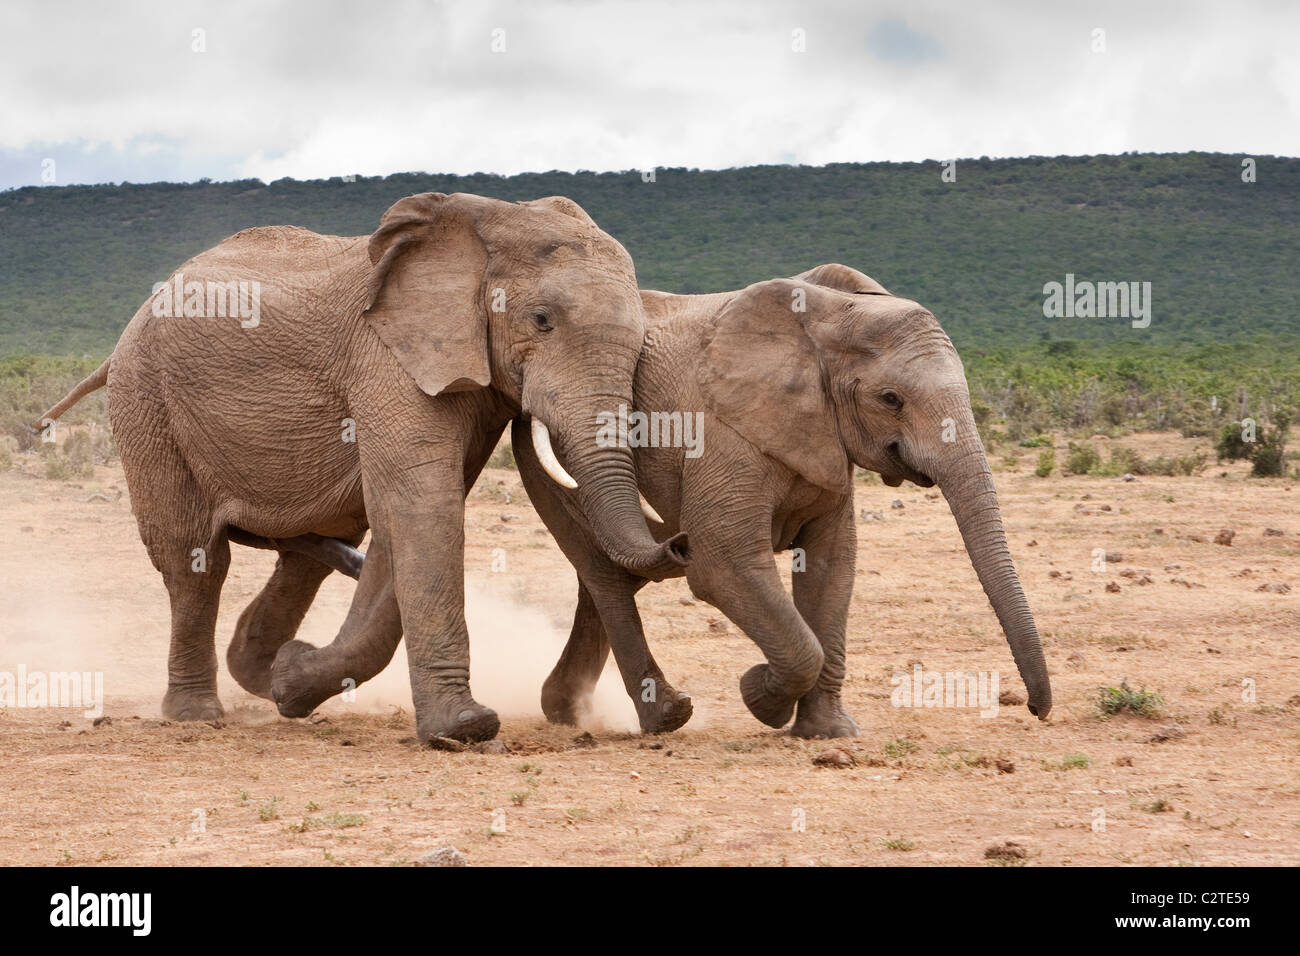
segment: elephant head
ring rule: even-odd
[[[430,396],[489,387],[533,419],[533,437],[540,462],[557,482],[578,489],[579,499],[604,550],[628,569],[654,577],[686,562],[685,535],[657,544],[641,513],[631,454],[627,448],[597,446],[598,414],[631,404],[633,376],[644,337],[644,315],[630,255],[576,204],[560,196],[515,204],[466,194],[427,193],[401,199],[388,210],[369,241],[370,279],[364,317],[420,388]]]
[[[976,573],[999,619],[1028,692],[1028,710],[1044,720],[1052,707],[1051,690],[1038,633],[1010,556],[991,473],[973,416],[963,366],[952,344],[933,315],[918,303],[891,295],[873,279],[842,265],[825,265],[796,277],[758,283],[738,293],[719,313],[706,339],[700,384],[712,412],[764,451],[818,486],[841,492],[851,491],[851,465],[878,472],[890,487],[908,479],[925,488],[938,484],[952,510]]]

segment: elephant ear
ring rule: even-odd
[[[365,319],[422,391],[430,395],[468,390],[490,384],[488,325],[481,287],[487,264],[487,251],[478,231],[472,199],[458,195],[427,193],[401,199],[387,210],[367,249],[372,266]]]
[[[698,378],[707,406],[721,420],[761,450],[820,487],[842,493],[851,489],[850,468],[824,382],[820,354],[805,328],[808,302],[818,291],[799,281],[781,279],[758,283],[739,292],[720,311],[703,337],[703,352]]]
[[[857,270],[838,263],[829,263],[817,266],[795,277],[810,283],[848,293],[890,295],[888,291],[877,281]]]

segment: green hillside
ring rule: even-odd
[[[833,260],[852,265],[935,310],[959,347],[1023,345],[1061,338],[1133,344],[1217,343],[1300,332],[1300,160],[1258,157],[1258,182],[1242,184],[1240,156],[1212,154],[1134,155],[958,161],[956,183],[943,183],[939,163],[744,168],[715,172],[660,168],[650,184],[638,172],[459,176],[411,174],[343,180],[35,187],[0,192],[0,353],[105,354],[149,290],[185,259],[244,227],[284,223],[336,234],[368,234],[387,205],[404,195],[429,190],[474,192],[513,200],[561,193],[577,200],[631,251],[643,286],[682,292],[721,290]],[[1043,283],[1063,281],[1067,272],[1096,281],[1151,281],[1154,319],[1147,330],[1132,329],[1124,319],[1044,319]]]

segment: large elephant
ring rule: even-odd
[[[853,465],[878,472],[891,487],[907,479],[927,488],[937,483],[952,509],[975,570],[1003,628],[1028,693],[1028,709],[1042,719],[1051,710],[1051,690],[1038,634],[1010,556],[989,466],[973,419],[962,363],[933,314],[844,265],[823,265],[794,278],[763,281],[738,292],[686,296],[644,291],[648,336],[635,379],[635,410],[666,413],[648,424],[654,447],[635,448],[639,486],[663,521],[655,533],[666,540],[683,529],[690,533],[693,562],[683,570],[694,593],[722,611],[758,644],[768,661],[745,672],[739,684],[746,707],[764,724],[781,728],[797,710],[792,733],[799,736],[855,736],[858,728],[841,704],[847,615],[855,573],[856,539],[851,480]],[[533,502],[577,571],[581,583],[570,641],[542,690],[543,711],[553,721],[572,722],[585,705],[611,647],[644,730],[672,730],[690,717],[690,699],[669,686],[645,643],[634,595],[646,578],[610,559],[576,496],[547,482],[526,442],[527,425],[517,419],[513,431],[520,473]],[[788,595],[774,566],[773,551],[803,548],[806,568],[793,576],[793,598]],[[697,410],[702,414],[702,455],[663,438]]]
[[[471,697],[463,591],[463,501],[506,424],[521,411],[546,424],[533,432],[553,473],[573,485],[603,552],[632,572],[658,578],[686,560],[685,539],[654,540],[641,513],[630,451],[598,447],[593,438],[598,413],[629,400],[644,332],[644,314],[627,252],[571,201],[559,196],[516,204],[470,195],[429,193],[403,198],[387,210],[373,235],[344,238],[284,226],[245,230],[189,261],[138,310],[105,365],[44,416],[43,425],[89,391],[108,383],[110,413],[142,539],[171,596],[172,619],[165,715],[176,720],[218,718],[214,629],[231,540],[282,550],[272,579],[240,618],[227,658],[233,675],[249,691],[273,698],[286,716],[305,716],[322,700],[381,671],[404,632],[420,738],[488,739],[499,730],[497,714]],[[291,639],[331,564],[339,568],[337,540],[356,543],[369,526],[373,538],[347,619],[333,644],[319,649]],[[352,653],[354,647],[388,648],[378,656]]]

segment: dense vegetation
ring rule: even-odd
[[[1257,157],[1257,182],[1243,183],[1240,156],[1192,153],[959,161],[956,182],[943,182],[939,163],[758,167],[712,172],[660,168],[648,183],[639,172],[455,176],[416,174],[311,181],[35,187],[0,193],[0,357],[0,423],[7,432],[21,414],[36,414],[102,358],[151,288],[187,258],[248,225],[290,223],[337,235],[370,233],[385,207],[402,196],[426,190],[469,191],[515,200],[562,193],[577,200],[633,253],[642,286],[684,292],[719,290],[837,260],[853,266],[934,309],[963,355],[974,395],[991,427],[1016,440],[1053,427],[1084,431],[1154,426],[1213,436],[1240,414],[1239,391],[1246,391],[1245,412],[1267,421],[1274,406],[1300,408],[1300,230],[1300,159]],[[1044,318],[1043,286],[1070,273],[1081,280],[1151,282],[1153,310],[1150,328],[1135,330],[1125,318]],[[103,404],[91,400],[85,412],[97,416]]]

